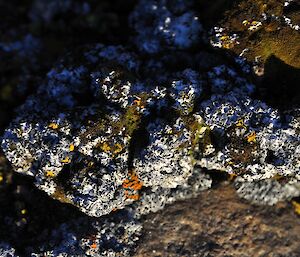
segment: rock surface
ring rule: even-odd
[[[185,237],[183,244],[174,233],[164,234],[164,227],[155,228],[165,241],[170,235],[177,243],[160,244],[160,253],[208,256],[237,255],[245,247],[245,257],[254,254],[277,256],[297,256],[297,243],[282,238],[296,235],[297,225],[290,210],[278,205],[294,206],[295,212],[300,213],[300,114],[299,67],[298,62],[299,48],[298,1],[249,0],[231,1],[217,0],[212,2],[199,0],[115,1],[42,0],[28,1],[16,6],[14,1],[0,4],[0,14],[4,17],[0,27],[4,32],[0,37],[0,112],[1,148],[5,157],[0,154],[0,256],[131,256],[139,243],[144,226],[150,229],[150,220],[156,217],[163,223],[168,211],[156,215],[150,214],[170,207],[175,218],[186,224],[195,224],[195,230],[175,225]],[[281,223],[284,219],[291,226],[292,234],[286,234]],[[233,185],[209,190],[224,179]],[[240,198],[265,207],[255,207],[238,200],[235,192]],[[264,219],[268,211],[276,214]],[[220,213],[218,204],[226,209]],[[175,221],[169,215],[166,222]],[[184,202],[167,207],[180,200]],[[221,234],[230,239],[226,242]]]
[[[260,257],[265,256],[291,256],[295,257],[300,255],[299,235],[300,231],[300,223],[299,219],[286,203],[281,203],[273,207],[267,207],[250,205],[246,202],[239,199],[232,186],[224,185],[211,190],[203,192],[197,198],[186,201],[181,201],[167,207],[163,210],[157,213],[148,215],[143,224],[144,227],[141,241],[134,256],[137,257],[147,256],[152,257],[165,256],[172,257],[229,256],[256,256]]]

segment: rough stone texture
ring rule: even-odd
[[[43,0],[27,1],[20,7],[12,3],[0,3],[0,7],[14,11],[11,18],[0,9],[4,17],[0,27],[4,32],[0,39],[0,86],[0,107],[13,100],[15,95],[22,96],[12,106],[22,103],[15,111],[15,118],[4,117],[5,124],[11,121],[1,138],[1,146],[14,171],[0,159],[0,255],[41,256],[131,256],[142,229],[140,221],[145,219],[145,215],[164,209],[168,204],[198,196],[204,190],[208,189],[223,177],[229,178],[239,196],[256,204],[273,205],[290,199],[299,212],[300,179],[300,133],[299,90],[291,88],[289,83],[298,83],[299,73],[297,58],[299,50],[296,1],[255,0],[227,1],[138,0],[134,9],[131,1],[115,1]],[[261,249],[257,232],[247,216],[244,220],[245,205],[236,215],[237,226],[231,219],[214,212],[217,203],[231,210],[225,199],[241,207],[235,198],[226,198],[228,187],[214,195],[204,194],[208,203],[201,210],[209,222],[196,233],[187,242],[193,249],[186,253],[181,243],[169,246],[171,252],[177,250],[183,254],[222,255],[219,245],[231,245],[221,238],[221,234],[231,239],[232,247],[246,246],[251,250],[255,244]],[[284,247],[288,244],[278,234],[270,228],[261,242],[269,244],[271,239]],[[254,219],[275,208],[248,208]],[[188,204],[198,203],[194,201],[184,203],[192,214],[202,206],[189,208]],[[242,236],[241,231],[254,240],[252,245]],[[225,5],[233,9],[222,14]],[[261,221],[267,227],[275,222]],[[228,228],[223,226],[222,220],[228,220]],[[69,50],[65,55],[61,54],[65,47]],[[18,15],[23,22],[16,22]],[[199,11],[201,5],[208,7]],[[282,220],[279,212],[276,219]],[[207,231],[212,235],[202,236]],[[59,56],[59,61],[52,63]],[[221,230],[216,231],[217,224]]]
[[[217,16],[213,31],[211,40],[213,45],[230,50],[246,59],[253,64],[253,69],[258,78],[257,82],[261,97],[268,103],[281,109],[289,109],[299,105],[299,88],[297,85],[300,78],[300,60],[299,56],[300,52],[300,22],[299,1],[269,0],[264,1],[258,0],[227,1],[219,0],[217,10],[221,10],[222,15]],[[219,8],[227,4],[230,5],[228,9]]]
[[[174,49],[187,49],[201,42],[202,26],[199,20],[192,8],[194,1],[187,1],[177,0],[173,1],[162,0],[158,1],[140,0],[130,18],[132,28],[136,31],[137,35],[134,39],[134,42],[140,51],[151,54],[162,52],[163,50]]]
[[[218,256],[216,257],[231,256],[239,257],[254,256],[260,257],[267,256],[279,256],[286,257],[291,256],[295,257],[300,255],[300,223],[299,219],[289,206],[288,204],[281,203],[273,207],[266,207],[250,205],[246,202],[239,199],[232,187],[227,185],[203,192],[197,198],[186,201],[182,201],[166,207],[163,211],[147,216],[143,223],[144,228],[142,238],[136,253],[135,257],[153,256],[183,257]]]

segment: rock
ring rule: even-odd
[[[205,191],[199,194],[197,198],[185,201],[181,201],[167,207],[163,210],[154,214],[149,214],[143,224],[144,228],[141,241],[134,256],[204,256],[295,256],[299,256],[299,242],[296,240],[299,236],[299,220],[291,210],[285,204],[272,207],[252,206],[239,199],[233,187],[227,185],[223,185],[211,190]]]
[[[24,91],[23,98],[31,93],[15,111],[15,116],[1,138],[1,147],[14,171],[0,161],[0,236],[0,253],[39,256],[131,256],[142,231],[142,222],[147,227],[148,214],[159,211],[180,200],[185,202],[189,212],[173,213],[176,219],[184,219],[184,215],[199,214],[199,205],[206,217],[200,220],[207,227],[197,224],[189,240],[169,241],[165,234],[159,250],[179,256],[223,256],[237,253],[233,248],[246,247],[251,256],[254,243],[268,241],[268,247],[255,247],[255,253],[266,256],[280,241],[284,245],[290,244],[289,240],[283,241],[278,232],[271,229],[253,238],[252,243],[246,242],[241,232],[246,231],[255,212],[278,209],[271,207],[254,207],[246,214],[235,198],[227,198],[219,192],[214,202],[193,200],[224,178],[232,181],[237,195],[255,204],[272,205],[292,199],[297,212],[300,192],[300,125],[297,90],[289,90],[288,94],[281,94],[281,88],[290,89],[285,85],[279,88],[281,71],[293,81],[298,77],[297,63],[289,59],[291,66],[275,61],[269,53],[252,61],[248,50],[238,48],[254,40],[254,46],[261,35],[263,44],[273,45],[273,35],[278,35],[277,25],[283,26],[280,33],[297,32],[297,27],[284,14],[288,5],[291,17],[296,18],[292,1],[276,3],[270,0],[266,6],[260,1],[240,1],[224,19],[224,23],[214,25],[210,41],[202,24],[209,26],[197,9],[204,1],[138,1],[130,16],[128,7],[123,10],[118,0],[116,5],[106,2],[68,0],[64,2],[38,0],[24,6],[27,19],[23,29],[15,27],[6,31],[7,41],[0,37],[0,50],[16,58],[12,66],[19,62],[24,64],[24,70],[19,73],[12,67],[10,75],[3,73],[5,83],[18,74],[17,83],[2,87],[0,93],[13,99],[11,91],[20,81],[35,81]],[[194,217],[173,229],[186,237]],[[266,99],[263,94],[266,85],[278,79],[272,97]],[[116,17],[107,18],[101,29],[100,14],[107,11],[113,8]],[[227,5],[223,0],[207,4],[209,12]],[[218,202],[224,205],[226,215],[212,213]],[[71,44],[66,54],[54,64],[55,55]],[[242,209],[238,212],[228,212],[230,201]],[[125,20],[129,19],[130,26],[113,23]],[[239,21],[245,13],[255,14],[250,22],[248,16]],[[63,37],[57,50],[55,46],[62,31]],[[224,243],[222,235],[226,235],[233,243]],[[290,95],[295,95],[289,105],[284,104]],[[254,226],[249,235],[254,235],[258,229]],[[297,254],[296,248],[291,248],[290,254]],[[233,223],[231,219],[237,219],[240,227]],[[279,53],[287,51],[280,45]],[[223,219],[231,226],[223,226]],[[297,49],[292,49],[293,56],[297,54]],[[284,99],[273,104],[282,95]],[[203,193],[204,197],[209,198],[209,193]],[[1,61],[0,68],[7,66]],[[131,0],[124,5],[131,6]],[[284,252],[280,247],[278,255]],[[10,23],[6,15],[4,21]],[[93,44],[100,41],[106,44]]]
[[[187,49],[201,42],[201,34],[203,33],[202,26],[198,18],[191,8],[193,4],[193,1],[184,1],[180,0],[173,2],[165,0],[160,0],[158,1],[140,1],[136,7],[130,18],[131,26],[136,32],[136,36],[133,40],[140,51],[151,54],[154,54],[169,49]]]

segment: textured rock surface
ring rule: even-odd
[[[53,1],[36,0],[16,8],[12,17],[21,17],[22,25],[3,12],[3,33],[0,38],[0,85],[0,105],[6,110],[17,105],[14,118],[8,112],[1,118],[0,130],[10,121],[1,138],[1,147],[12,168],[5,162],[5,158],[0,157],[0,256],[131,256],[140,237],[143,223],[147,225],[147,215],[156,212],[177,201],[195,198],[223,178],[231,180],[238,196],[256,204],[272,205],[291,200],[299,214],[300,176],[300,133],[299,90],[292,88],[299,77],[297,58],[299,47],[296,9],[298,5],[295,1],[233,1],[167,1],[103,1]],[[243,225],[245,213],[241,211],[236,214],[239,225],[238,232],[230,219],[231,229],[223,228],[219,231],[203,228],[211,234],[208,243],[204,237],[187,239],[186,244],[193,248],[184,253],[184,246],[171,245],[167,252],[180,251],[184,254],[200,255],[225,254],[216,245],[224,245],[224,249],[237,246],[253,248],[240,233],[249,224]],[[217,203],[234,202],[237,208],[248,208],[234,198],[225,198],[232,189],[224,188],[224,195],[218,191],[214,202],[209,201],[202,213],[212,217]],[[288,48],[280,39],[278,49],[270,53],[268,43],[274,47],[272,37],[290,33]],[[236,241],[231,245],[215,235],[224,230],[228,231],[228,236]],[[264,207],[249,207],[252,214],[277,209]],[[259,254],[270,253],[270,246],[265,249],[258,243]],[[247,236],[258,242],[254,227]],[[0,3],[0,7],[11,11],[11,3]],[[291,256],[298,251],[291,244],[287,251]],[[266,233],[264,241],[268,243],[273,236]],[[282,230],[273,237],[281,241]],[[223,6],[233,8],[224,14]],[[191,213],[197,215],[199,210],[196,206]],[[294,224],[287,215],[287,224]],[[278,255],[282,254],[285,248],[279,248]],[[195,199],[183,204],[195,204]]]
[[[2,144],[3,150],[17,172],[34,177],[36,186],[54,198],[67,203],[72,203],[89,215],[98,217],[109,213],[116,209],[122,209],[126,205],[139,198],[138,192],[143,186],[150,187],[174,188],[185,184],[193,172],[195,161],[195,153],[202,154],[201,146],[208,147],[209,142],[200,142],[207,134],[208,129],[198,114],[180,117],[181,114],[188,114],[196,99],[195,90],[179,92],[171,95],[176,102],[173,107],[179,113],[169,120],[164,116],[158,119],[151,118],[156,110],[163,108],[172,108],[172,104],[159,104],[164,98],[167,103],[168,89],[149,86],[143,81],[138,80],[135,74],[139,72],[139,61],[135,55],[120,47],[105,47],[100,45],[88,50],[83,50],[81,57],[82,63],[74,67],[75,58],[69,56],[49,72],[45,81],[39,88],[37,93],[29,98],[19,110],[19,115],[12,125],[11,129],[6,130]],[[133,145],[139,140],[137,135],[131,138],[142,125],[149,135],[148,144],[143,151]],[[197,72],[185,71],[183,75],[188,84],[194,87],[197,82]],[[180,101],[182,94],[191,95],[187,102]],[[153,120],[141,123],[142,119]],[[146,138],[148,134],[141,134]]]
[[[273,207],[252,206],[240,200],[231,186],[222,187],[201,193],[197,198],[187,201],[179,202],[167,207],[162,211],[148,216],[144,223],[143,235],[135,256],[139,257],[146,256],[181,256],[196,256],[261,256],[299,256],[300,252],[299,236],[300,228],[299,218],[284,204],[277,205]]]
[[[137,34],[134,40],[134,42],[139,49],[143,52],[153,54],[170,49],[187,49],[201,42],[201,35],[203,32],[201,23],[192,8],[194,1],[187,1],[177,0],[173,2],[165,0],[157,1],[153,1],[141,0],[138,4],[135,10],[132,14],[130,18],[133,27]]]

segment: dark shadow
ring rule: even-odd
[[[210,28],[216,24],[221,20],[222,20],[227,10],[230,10],[234,5],[239,3],[242,0],[213,0],[209,1],[205,0],[198,0],[196,4],[200,19],[204,26]]]
[[[26,249],[31,248],[38,251],[39,247],[48,242],[54,230],[62,224],[83,217],[87,217],[75,207],[71,205],[62,203],[53,199],[44,192],[36,188],[33,183],[33,178],[17,173],[13,173],[8,163],[0,153],[1,168],[5,167],[5,170],[0,170],[2,177],[6,182],[0,184],[0,241],[4,241],[11,244],[16,250],[19,256],[26,256]],[[83,234],[87,232],[85,230]],[[58,244],[61,242],[55,242]]]
[[[300,69],[298,69],[288,65],[284,62],[272,54],[265,62],[264,71],[264,76],[260,79],[259,88],[259,98],[261,99],[271,106],[277,108],[281,110],[286,110],[300,106]]]

